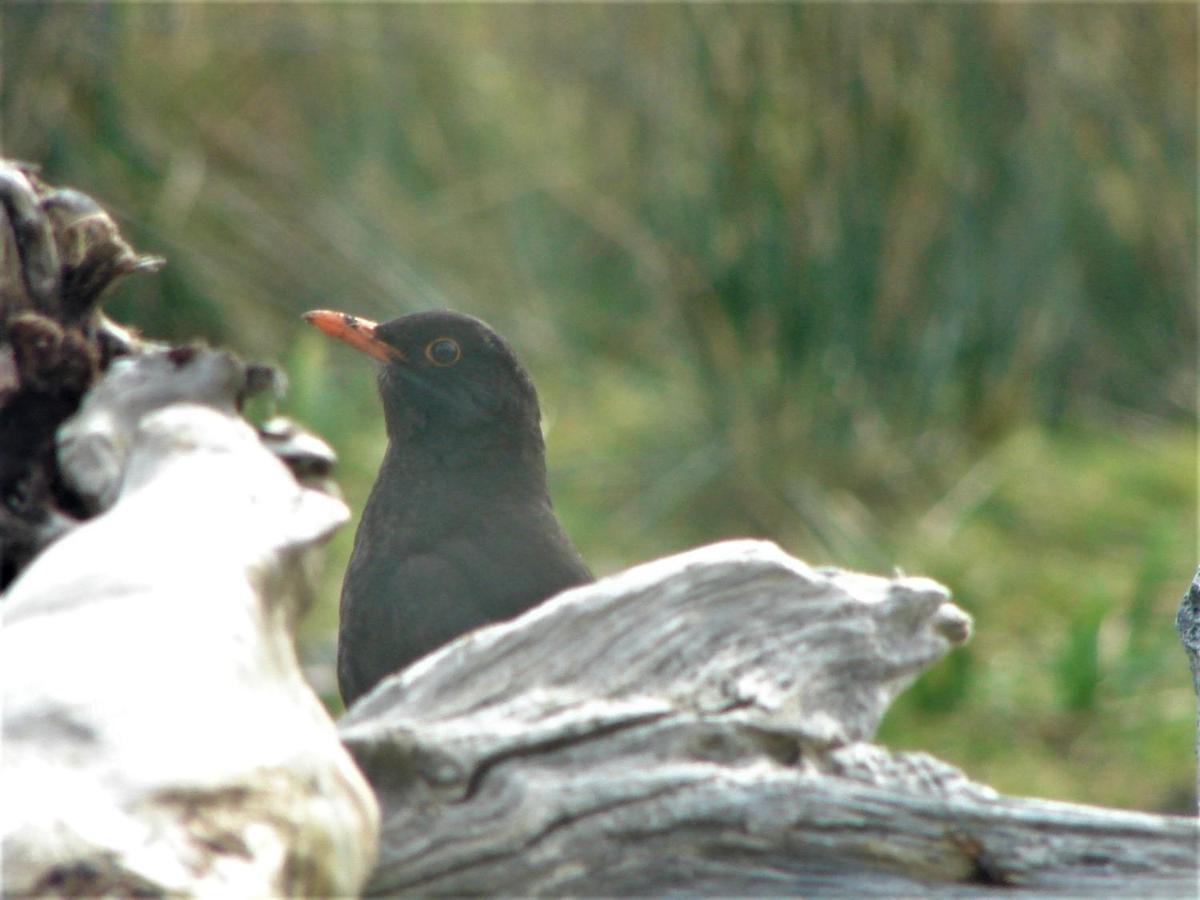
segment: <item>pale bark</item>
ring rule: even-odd
[[[940,585],[922,578],[884,578],[810,568],[769,543],[732,541],[648,564],[554,598],[518,620],[469,635],[381,684],[342,719],[341,733],[375,787],[385,813],[381,855],[371,892],[607,895],[676,893],[856,894],[974,893],[1004,885],[1040,893],[1191,894],[1196,890],[1196,821],[1005,797],[925,754],[894,754],[868,743],[890,701],[921,671],[969,634],[969,620]]]
[[[3,598],[3,838],[5,895],[163,892],[216,896],[331,895],[356,893],[374,862],[379,814],[371,791],[339,742],[334,725],[299,673],[290,626],[304,597],[303,555],[349,517],[341,501],[302,486],[231,408],[242,368],[230,355],[202,350],[174,359],[157,351],[116,363],[66,430],[64,470],[73,483],[96,485],[114,505],[53,543],[18,578]]]

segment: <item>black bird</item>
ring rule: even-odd
[[[338,652],[338,688],[347,707],[385,677],[454,638],[481,625],[513,617],[562,590],[593,578],[557,519],[548,494],[539,407],[533,382],[509,345],[486,324],[470,316],[444,311],[417,313],[379,324],[344,313],[321,310],[304,314],[307,322],[383,363],[378,380],[388,438],[386,453],[360,522],[341,594]]]

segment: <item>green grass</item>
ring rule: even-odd
[[[939,664],[900,699],[883,726],[881,738],[891,746],[934,751],[1003,791],[1133,808],[1184,811],[1193,810],[1195,709],[1186,660],[1173,626],[1174,615],[1196,563],[1196,439],[1190,430],[1088,430],[1062,433],[1023,432],[1001,446],[969,505],[949,515],[919,517],[896,543],[897,560],[907,569],[943,580],[976,619],[976,633],[970,644]]]

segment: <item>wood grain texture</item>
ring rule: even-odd
[[[341,734],[374,786],[384,811],[381,859],[370,886],[371,893],[464,894],[969,894],[1021,888],[1034,893],[1105,894],[1132,886],[1157,894],[1189,895],[1196,889],[1196,821],[1005,797],[926,754],[893,754],[869,743],[888,704],[917,674],[969,635],[970,621],[940,585],[923,578],[882,578],[807,566],[768,543],[738,540],[657,561],[563,594],[516,620],[471,634],[382,683],[342,718]]]

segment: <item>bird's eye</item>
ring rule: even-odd
[[[458,342],[448,337],[441,337],[430,342],[425,349],[425,356],[433,364],[439,366],[449,366],[458,362],[461,357],[461,352]]]

